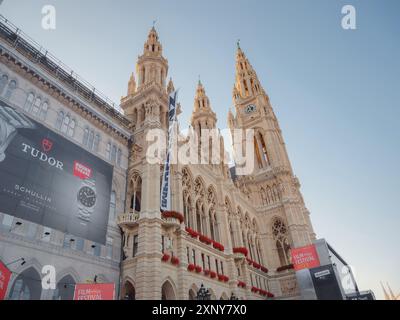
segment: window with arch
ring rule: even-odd
[[[130,202],[129,206],[131,214],[132,213],[140,213],[141,209],[141,197],[142,181],[141,177],[137,174],[134,174],[130,182],[128,191]]]
[[[216,240],[214,241],[219,241],[219,234],[217,217],[215,209],[216,203],[216,193],[213,187],[209,186],[207,190],[207,199],[208,213],[209,227],[211,239]]]
[[[17,87],[17,83],[16,80],[11,80],[8,85],[7,88],[6,92],[5,93],[5,99],[9,100],[11,97],[14,91]]]
[[[90,127],[85,127],[84,131],[83,140],[82,142],[84,146],[88,148],[90,150],[97,152],[99,151],[100,138],[100,134],[95,132],[94,130],[89,128]]]
[[[259,131],[255,133],[254,138],[254,146],[257,160],[259,167],[259,168],[263,168],[269,165],[270,165],[270,161],[265,141],[263,135]]]
[[[184,211],[185,225],[190,228],[193,228],[191,213],[192,215],[192,204],[190,196],[188,195],[186,191],[184,192],[184,196],[183,207]]]
[[[278,218],[277,218],[273,221],[272,226],[272,232],[276,247],[277,252],[281,266],[285,266],[290,264],[291,262],[290,246],[288,238],[288,233],[287,228],[285,224],[282,219]]]
[[[53,294],[53,300],[73,300],[74,294],[75,285],[75,281],[73,277],[70,275],[65,275],[57,284],[57,286]]]
[[[42,101],[41,97],[36,97],[32,106],[31,113],[37,116],[38,116],[42,102]]]
[[[122,156],[122,151],[119,147],[117,150],[116,162],[118,166],[121,166]]]
[[[56,123],[56,129],[57,129],[68,136],[72,137],[74,134],[76,125],[76,121],[74,118],[73,119],[69,113],[65,113],[61,110],[60,110],[57,116]]]
[[[3,94],[3,92],[5,89],[8,83],[8,79],[9,80],[7,75],[5,74],[3,74],[0,79],[0,94]]]
[[[41,120],[45,120],[47,116],[47,114],[49,107],[49,103],[47,100],[43,100],[40,96],[35,95],[35,93],[31,92],[29,92],[26,99],[24,106],[24,110],[41,119]]]
[[[47,101],[44,101],[41,107],[39,114],[39,118],[43,120],[45,120],[47,116],[48,108],[49,110],[49,105]]]
[[[42,291],[41,278],[38,272],[32,267],[30,267],[18,275],[11,288],[9,295],[9,300],[40,300]]]
[[[27,97],[24,107],[25,110],[29,112],[32,106],[33,102],[35,98],[35,94],[32,92],[30,92]]]
[[[109,161],[110,160],[111,154],[111,142],[108,142],[106,146],[106,157]]]
[[[114,164],[121,166],[122,160],[122,150],[115,144],[109,141],[106,146],[106,156],[107,160],[108,160]]]
[[[203,214],[203,206],[200,201],[197,201],[196,204],[196,230],[201,234],[202,234],[202,230]]]

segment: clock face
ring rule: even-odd
[[[89,208],[94,206],[96,201],[96,195],[94,190],[89,187],[85,186],[79,190],[78,195],[77,197],[79,202],[83,204],[84,206],[89,207]]]
[[[246,113],[249,114],[255,111],[256,111],[256,106],[253,104],[251,104],[247,106],[245,110]]]

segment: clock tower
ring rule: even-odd
[[[235,183],[241,188],[249,191],[249,196],[252,202],[257,204],[259,214],[267,221],[272,220],[267,224],[274,225],[273,219],[280,217],[288,228],[289,237],[285,243],[277,243],[277,237],[271,229],[266,230],[266,242],[272,251],[277,250],[275,257],[279,257],[279,261],[273,261],[272,264],[279,265],[290,264],[290,248],[310,244],[315,237],[311,224],[308,211],[304,203],[300,190],[300,183],[293,173],[279,125],[268,96],[261,85],[254,69],[238,43],[236,57],[236,66],[235,83],[233,89],[233,98],[234,110],[228,111],[228,124],[232,132],[236,129],[254,129],[254,168],[252,174],[248,176],[237,176]]]

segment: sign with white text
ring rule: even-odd
[[[114,283],[103,283],[99,284],[75,284],[74,299],[72,300],[114,300],[115,294],[115,287]]]
[[[113,167],[104,161],[10,106],[0,101],[0,211],[10,215],[65,232],[85,239],[104,244],[108,222],[109,208],[113,171]]]

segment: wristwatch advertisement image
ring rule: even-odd
[[[82,180],[81,186],[79,190],[77,195],[78,207],[78,217],[82,220],[86,222],[90,222],[90,217],[94,210],[96,202],[96,191],[95,184],[94,180],[87,179],[89,180]]]
[[[113,166],[75,143],[50,129],[0,100],[0,211],[13,216],[99,243],[105,244],[109,212],[113,170]]]

